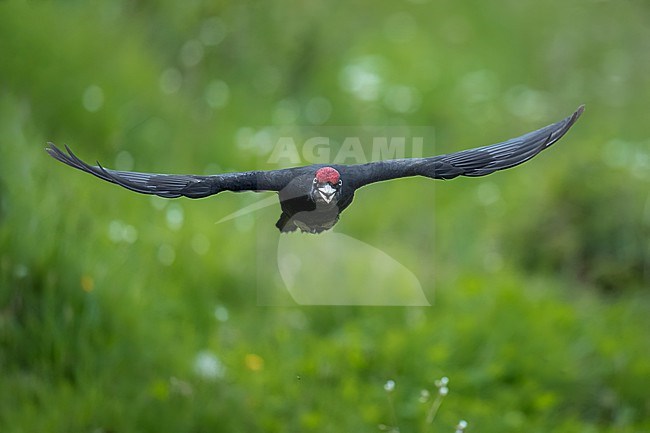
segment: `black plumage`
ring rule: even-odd
[[[322,164],[267,171],[253,171],[205,176],[144,173],[106,169],[99,164],[92,166],[81,160],[65,145],[66,153],[49,142],[46,150],[54,158],[66,164],[136,192],[170,198],[180,197],[199,198],[217,194],[223,191],[278,191],[282,214],[276,225],[283,232],[299,229],[306,232],[317,233],[329,229],[338,221],[340,213],[351,204],[356,189],[371,183],[410,176],[423,176],[435,179],[450,179],[460,176],[482,176],[518,165],[530,159],[559,140],[570,128],[583,112],[585,106],[580,106],[571,116],[533,132],[500,143],[433,157],[389,160],[353,165],[330,165]]]

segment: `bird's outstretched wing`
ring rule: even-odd
[[[573,114],[562,120],[537,130],[501,143],[461,151],[454,153],[425,158],[417,158],[381,161],[358,165],[350,167],[356,172],[355,176],[356,188],[375,182],[410,176],[424,176],[436,179],[451,179],[458,176],[482,176],[518,165],[530,159],[559,140],[571,127],[577,120],[584,110],[583,104]]]
[[[98,162],[96,166],[90,165],[81,160],[65,145],[66,153],[49,141],[46,151],[54,158],[70,166],[94,175],[102,179],[136,192],[156,195],[167,198],[173,198],[183,196],[191,198],[200,198],[216,194],[223,191],[280,191],[288,184],[295,175],[296,169],[286,169],[267,171],[253,171],[205,176],[195,175],[157,174],[125,171],[118,171],[104,168]]]

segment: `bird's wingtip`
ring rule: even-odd
[[[60,160],[60,156],[61,152],[57,146],[52,142],[48,141],[46,146],[44,149],[50,156],[56,159]]]
[[[585,104],[581,104],[576,110],[573,116],[576,121],[580,116],[581,116],[585,109]]]

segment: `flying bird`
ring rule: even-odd
[[[80,159],[65,145],[66,153],[50,142],[45,149],[52,157],[68,165],[138,193],[158,195],[167,198],[185,197],[201,198],[227,191],[273,191],[278,193],[282,212],[275,226],[282,232],[292,232],[298,230],[310,233],[319,233],[332,228],[338,221],[341,213],[352,203],[356,190],[371,183],[412,176],[422,176],[434,179],[451,179],[459,176],[478,177],[518,165],[530,159],[559,140],[572,126],[584,110],[583,104],[571,115],[562,120],[516,138],[495,144],[432,157],[387,160],[353,165],[321,164],[266,171],[253,171],[212,175],[190,175],[158,174],[113,170],[105,168],[98,162],[95,166],[86,163]]]

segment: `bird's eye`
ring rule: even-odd
[[[317,178],[314,178],[313,181],[314,184],[318,183],[317,182]]]
[[[337,184],[339,187],[342,185],[342,180],[339,180]]]

